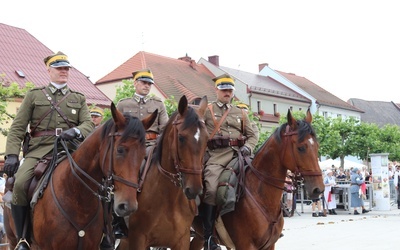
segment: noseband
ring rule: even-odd
[[[183,182],[182,173],[187,174],[199,175],[202,174],[202,169],[200,170],[191,169],[182,167],[181,161],[179,156],[178,143],[178,126],[183,122],[179,114],[178,113],[175,119],[172,123],[174,127],[173,132],[173,147],[170,147],[175,149],[174,152],[174,163],[175,169],[177,173],[172,173],[164,169],[161,165],[161,162],[158,166],[159,171],[167,177],[178,187],[183,187]]]
[[[244,157],[251,170],[259,180],[265,183],[287,192],[293,192],[293,190],[289,190],[285,187],[281,187],[280,185],[274,184],[274,182],[279,182],[293,185],[295,191],[299,187],[304,181],[304,176],[322,176],[321,171],[300,171],[297,165],[293,168],[295,168],[294,176],[291,176],[292,181],[286,181],[281,179],[266,175],[254,167],[251,163],[250,159],[248,157]],[[291,149],[291,154],[293,159],[295,157],[291,141],[291,136],[298,134],[298,131],[290,131],[290,126],[287,124],[285,133],[283,135],[284,138],[283,143],[284,150],[282,150],[280,157],[280,161],[283,162],[283,158],[288,147],[292,148]]]

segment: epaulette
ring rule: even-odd
[[[46,86],[42,86],[40,87],[35,87],[30,90],[31,91],[37,90],[41,90],[45,88],[46,88]]]
[[[85,96],[83,93],[70,89],[70,92],[72,93],[81,94],[79,95]]]
[[[118,101],[119,102],[132,99],[132,97],[125,97],[127,98],[123,98]]]
[[[160,98],[156,96],[152,96],[150,99],[157,101],[162,102],[161,98]]]

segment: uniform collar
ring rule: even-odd
[[[139,103],[140,103],[142,97],[143,103],[146,103],[150,98],[148,95],[143,97],[144,96],[142,96],[135,94],[133,98],[135,100]]]
[[[228,104],[223,103],[219,101],[216,102],[216,103],[218,107],[222,108],[225,104],[227,108],[231,108],[232,106],[232,105],[228,103]]]
[[[52,82],[49,86],[49,88],[52,94],[55,94],[59,89],[53,85],[53,84]],[[64,96],[68,91],[69,89],[67,85],[65,83],[65,87],[64,85],[61,89],[60,87],[60,91]]]

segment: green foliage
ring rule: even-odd
[[[178,104],[176,100],[175,101],[174,96],[170,96],[169,98],[164,101],[164,104],[166,108],[167,113],[169,117],[177,110]]]
[[[4,74],[0,74],[0,125],[2,125],[10,123],[15,116],[15,114],[11,114],[7,112],[7,101],[13,101],[14,98],[23,98],[29,90],[33,88],[35,86],[31,83],[27,82],[23,88],[20,88],[18,84],[14,82],[9,85],[10,86],[5,86],[4,81],[5,83],[5,76]],[[5,136],[7,136],[8,132],[8,130],[3,128],[4,127],[0,127],[0,133],[4,135]]]

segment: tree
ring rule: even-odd
[[[27,92],[35,86],[32,83],[28,82],[24,85],[26,86],[22,88],[20,88],[18,84],[14,82],[6,86],[5,81],[5,76],[4,74],[0,74],[0,125],[3,125],[8,123],[12,121],[11,120],[15,118],[15,114],[11,114],[7,112],[7,102],[12,101],[16,98],[23,98]],[[9,130],[2,127],[0,127],[0,133],[4,135],[5,136],[7,136]]]

